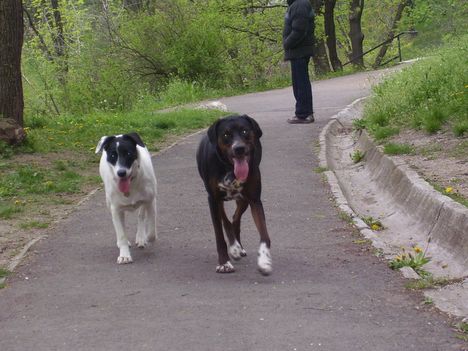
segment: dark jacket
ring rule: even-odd
[[[283,45],[285,52],[285,60],[313,56],[314,40],[314,13],[309,0],[288,0],[288,9],[286,13],[283,34]]]

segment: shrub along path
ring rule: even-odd
[[[328,187],[320,174],[313,171],[318,165],[316,153],[319,132],[333,114],[357,98],[368,94],[370,81],[383,73],[365,73],[314,83],[317,123],[305,126],[285,124],[291,114],[293,102],[291,88],[231,98],[223,100],[230,110],[248,114],[257,119],[263,130],[264,159],[262,163],[263,199],[272,245],[274,273],[266,278],[256,272],[256,255],[258,236],[248,211],[244,217],[242,229],[243,240],[248,256],[236,264],[237,272],[227,275],[215,274],[216,252],[205,192],[196,170],[194,155],[200,135],[191,136],[154,159],[159,185],[159,240],[155,246],[144,250],[133,249],[134,264],[121,266],[116,264],[115,236],[102,191],[95,194],[55,230],[54,235],[38,244],[26,263],[9,279],[7,287],[0,292],[0,339],[3,350],[114,350],[121,349],[144,350],[395,350],[458,350],[463,347],[451,329],[452,321],[431,308],[422,305],[422,294],[406,290],[401,275],[387,268],[387,263],[374,256],[372,248],[363,245],[356,231],[340,217],[330,198]]]

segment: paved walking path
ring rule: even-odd
[[[237,272],[227,275],[215,274],[216,252],[205,192],[198,176],[194,157],[199,135],[192,136],[154,159],[159,185],[159,240],[155,246],[144,250],[133,249],[134,264],[116,265],[117,250],[110,215],[105,207],[103,191],[99,191],[58,227],[50,237],[35,246],[35,252],[9,281],[8,287],[0,291],[0,350],[162,350],[166,351],[271,350],[459,350],[461,341],[454,337],[449,318],[421,305],[423,295],[405,290],[403,279],[363,246],[352,242],[358,238],[355,230],[341,219],[330,198],[328,186],[314,169],[318,166],[316,151],[319,132],[333,114],[357,98],[368,94],[372,73],[360,74],[318,82],[313,85],[318,122],[308,126],[288,125],[284,122],[291,114],[293,102],[291,88],[224,99],[230,110],[249,114],[258,120],[263,130],[264,158],[262,162],[263,199],[272,245],[274,272],[270,277],[262,277],[256,270],[256,252],[259,238],[248,210],[245,214],[242,227],[242,237],[248,256],[236,264]]]

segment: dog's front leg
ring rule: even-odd
[[[265,217],[262,202],[259,200],[255,200],[250,203],[253,218],[260,235],[260,245],[258,253],[257,265],[260,272],[264,275],[269,275],[272,271],[272,261],[270,251],[270,239],[267,231]]]
[[[128,239],[125,233],[124,222],[124,212],[119,210],[112,206],[111,208],[112,219],[116,233],[117,241],[117,245],[120,251],[119,258],[118,256],[117,263],[122,264],[133,263],[132,258],[130,252]]]
[[[247,201],[243,200],[236,200],[236,204],[237,206],[235,212],[233,216],[232,226],[233,228],[234,236],[240,246],[240,256],[244,258],[247,254],[243,247],[242,246],[240,236],[240,232],[241,218],[243,214],[246,210],[248,206],[249,205]]]
[[[221,219],[222,217],[221,206],[220,202],[215,200],[212,196],[209,196],[208,199],[212,221],[215,233],[216,242],[218,255],[218,265],[216,268],[216,272],[221,273],[230,273],[235,271],[234,267],[229,260],[226,243],[224,237]]]
[[[228,252],[230,257],[236,261],[241,259],[243,249],[235,234],[235,230],[233,224],[229,220],[226,215],[224,208],[224,205],[221,201],[219,210],[220,212],[225,232],[229,242]]]

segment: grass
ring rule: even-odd
[[[350,158],[352,159],[353,163],[357,164],[358,163],[362,161],[365,155],[366,154],[359,150],[355,150],[351,155],[350,153]]]
[[[431,289],[435,288],[442,287],[455,283],[461,282],[464,279],[453,279],[442,277],[436,278],[431,275],[422,279],[409,281],[405,285],[406,289],[417,290]]]
[[[457,333],[456,337],[463,341],[468,342],[468,322],[464,322],[462,321],[460,322],[455,324],[455,328],[458,334]]]
[[[5,288],[6,285],[4,281],[4,277],[5,278],[11,273],[7,269],[0,267],[0,290],[4,288]]]
[[[7,269],[3,268],[0,267],[0,278],[4,278],[8,276],[10,273]]]
[[[19,213],[23,210],[20,206],[13,204],[15,203],[10,203],[3,201],[1,202],[0,203],[0,219],[8,219],[12,218],[15,214]]]
[[[351,215],[343,211],[340,211],[339,214],[339,218],[344,221],[348,223],[349,224],[353,224],[353,219]]]
[[[426,179],[431,185],[434,189],[445,195],[449,197],[453,200],[465,206],[466,207],[468,207],[468,199],[467,199],[460,195],[456,192],[450,191],[447,190],[450,189],[454,189],[451,187],[444,187],[438,184]]]
[[[43,222],[35,220],[33,220],[31,221],[25,222],[20,224],[20,228],[23,229],[44,229],[49,227],[49,223],[47,222]]]
[[[407,144],[391,143],[387,143],[384,147],[384,153],[390,155],[394,155],[411,154],[415,151],[414,150],[412,146]]]
[[[187,109],[164,113],[157,113],[147,108],[130,112],[98,112],[84,116],[72,116],[66,115],[52,118],[46,117],[37,117],[26,120],[26,129],[28,137],[25,143],[17,150],[26,153],[42,152],[40,153],[57,152],[64,150],[93,153],[97,143],[102,136],[120,134],[132,131],[138,132],[149,148],[154,150],[156,142],[161,140],[169,134],[180,134],[189,130],[199,129],[204,127],[225,113],[219,111],[191,110]]]
[[[328,171],[329,169],[326,167],[316,167],[314,170],[315,173],[320,174]]]
[[[455,135],[460,137],[468,133],[468,72],[466,68],[466,58],[468,54],[468,35],[466,35],[425,59],[417,62],[383,82],[374,88],[374,98],[365,106],[364,120],[358,123],[365,126],[376,140],[382,140],[397,133],[403,128],[420,129],[430,133],[436,133],[446,125],[451,127]]]

